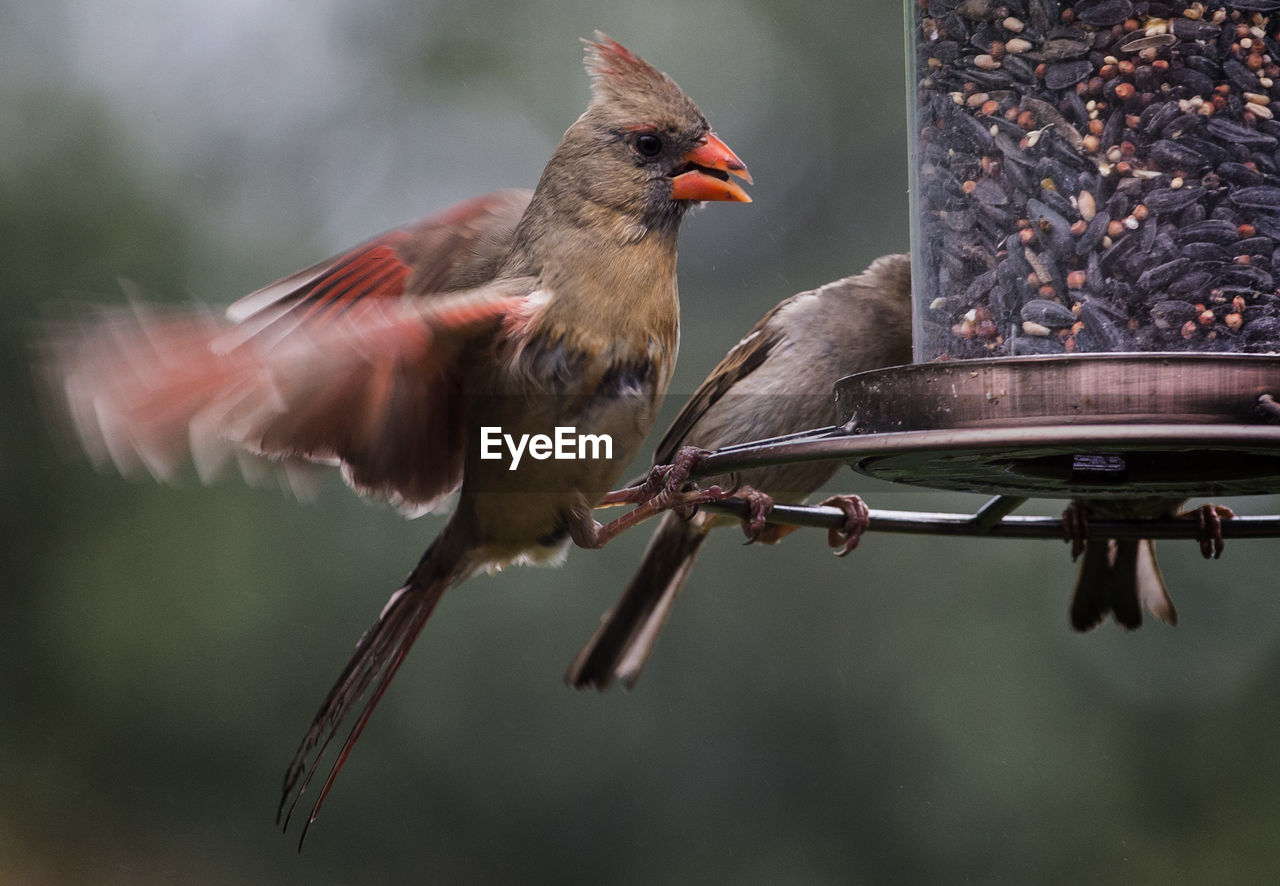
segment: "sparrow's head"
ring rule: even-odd
[[[545,184],[550,176],[559,190],[568,189],[576,197],[652,221],[664,218],[678,219],[689,205],[706,200],[750,202],[750,197],[730,176],[752,181],[739,158],[712,132],[702,112],[672,79],[615,41],[597,31],[595,41],[586,41],[585,65],[592,82],[592,101],[584,113],[567,132],[543,175]]]

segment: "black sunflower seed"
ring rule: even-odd
[[[1094,64],[1087,59],[1076,59],[1068,61],[1057,62],[1049,65],[1044,75],[1044,83],[1047,88],[1053,90],[1061,90],[1074,85],[1087,78],[1094,70]]]
[[[1203,197],[1204,193],[1203,189],[1189,186],[1178,188],[1158,188],[1147,192],[1142,200],[1150,211],[1163,214],[1176,212],[1196,202]]]
[[[1149,156],[1151,161],[1157,168],[1170,171],[1175,170],[1181,170],[1187,172],[1193,172],[1208,164],[1204,155],[1183,143],[1169,139],[1159,139],[1149,146]]]
[[[1084,24],[1105,27],[1121,24],[1133,13],[1133,3],[1128,0],[1083,0],[1075,5],[1075,18]]]
[[[1056,302],[1040,299],[1034,299],[1029,301],[1022,307],[1020,315],[1023,320],[1035,323],[1052,329],[1070,326],[1074,324],[1078,318],[1071,310]]]
[[[1280,211],[1280,187],[1264,185],[1240,188],[1234,190],[1231,194],[1230,199],[1235,205],[1240,207],[1262,209],[1270,211]]]

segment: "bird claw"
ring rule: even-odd
[[[692,518],[699,504],[721,500],[729,495],[718,486],[711,486],[704,490],[689,482],[688,478],[699,460],[708,454],[707,450],[690,446],[679,449],[671,465],[655,466],[640,487],[641,491],[638,504],[651,506],[654,513],[667,510],[674,510],[684,519]],[[686,490],[686,483],[692,488]]]
[[[1199,534],[1198,538],[1201,555],[1206,559],[1219,559],[1225,548],[1225,542],[1222,536],[1221,521],[1236,516],[1229,507],[1211,504],[1206,504],[1195,509],[1194,513],[1199,523]]]
[[[603,526],[590,518],[590,507],[582,507],[571,527],[571,539],[580,547],[594,549],[599,548],[627,529],[660,512],[674,510],[687,519],[692,517],[699,505],[722,500],[732,494],[715,485],[702,489],[693,484],[690,489],[685,489],[689,477],[697,463],[708,451],[694,447],[685,447],[678,451],[671,465],[654,466],[641,484],[610,492],[600,501],[599,505],[636,504],[635,509]]]
[[[697,513],[698,507],[702,504],[718,502],[733,495],[733,490],[726,491],[716,484],[701,490],[697,485],[690,489],[677,492],[674,496],[660,500],[656,510],[673,510],[684,519],[689,520]]]
[[[767,523],[767,518],[774,506],[774,500],[767,494],[748,486],[733,490],[733,494],[744,499],[749,504],[750,516],[742,522],[742,528],[748,544],[772,540],[765,536],[772,528]]]
[[[859,496],[851,494],[833,496],[820,503],[824,506],[837,507],[845,513],[845,521],[842,527],[828,529],[828,545],[833,547],[835,556],[844,558],[858,546],[861,536],[870,525],[870,512],[868,507]]]
[[[1064,510],[1062,516],[1064,535],[1064,540],[1070,542],[1072,546],[1071,554],[1072,562],[1076,561],[1085,550],[1088,533],[1088,520],[1084,508],[1077,502],[1072,500]]]
[[[658,498],[670,503],[664,510],[676,506],[676,502],[696,464],[709,451],[695,447],[681,447],[671,464],[655,465],[639,484],[610,492],[601,500],[600,505],[629,504],[646,504]]]

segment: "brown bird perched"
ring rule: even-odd
[[[653,421],[671,376],[678,342],[677,232],[688,207],[704,200],[750,201],[730,175],[751,181],[744,164],[712,133],[702,113],[672,79],[599,32],[585,48],[593,99],[559,143],[534,191],[491,194],[382,236],[249,295],[228,310],[234,326],[194,312],[101,320],[91,328],[64,333],[51,341],[53,364],[88,450],[126,470],[145,467],[165,477],[189,456],[207,473],[236,447],[288,464],[302,460],[338,463],[356,490],[422,509],[461,488],[453,516],[363,637],[319,711],[287,770],[280,809],[285,825],[349,712],[358,713],[310,810],[304,836],[375,707],[444,591],[473,574],[515,563],[559,562],[570,544],[597,547],[606,537],[591,511],[629,463]],[[578,458],[548,458],[543,441],[558,444],[567,428]]]
[[[1086,540],[1089,519],[1158,519],[1180,517],[1199,519],[1200,549],[1205,558],[1220,558],[1224,545],[1221,532],[1221,520],[1235,515],[1228,507],[1207,504],[1186,513],[1179,510],[1186,499],[1157,497],[1129,499],[1074,500],[1063,513],[1064,528],[1075,559],[1084,554],[1078,574],[1069,612],[1072,627],[1079,632],[1088,631],[1102,623],[1109,612],[1124,629],[1131,630],[1141,626],[1143,605],[1158,619],[1172,626],[1177,624],[1177,613],[1157,562],[1154,540],[1127,538]]]
[[[880,257],[864,272],[788,298],[769,311],[711,372],[669,428],[655,455],[655,464],[669,464],[684,446],[711,449],[833,424],[837,420],[832,386],[843,375],[911,362],[910,261],[906,254]],[[687,520],[674,511],[664,515],[632,580],[568,670],[565,682],[575,687],[605,689],[617,678],[629,687],[636,681],[711,528],[736,523],[733,518],[702,512]],[[789,531],[782,527],[765,527],[763,520],[774,502],[799,503],[830,479],[841,463],[828,461],[773,466],[746,471],[734,478],[753,505],[753,519],[743,525],[749,539],[775,543]],[[853,548],[865,523],[865,507],[853,496],[827,501],[844,507],[850,518],[841,554]],[[731,486],[730,478],[709,478],[701,482]]]

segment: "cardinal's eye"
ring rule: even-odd
[[[637,152],[642,156],[648,158],[656,157],[662,150],[663,144],[660,137],[651,133],[644,133],[637,136],[634,142],[634,146]]]

